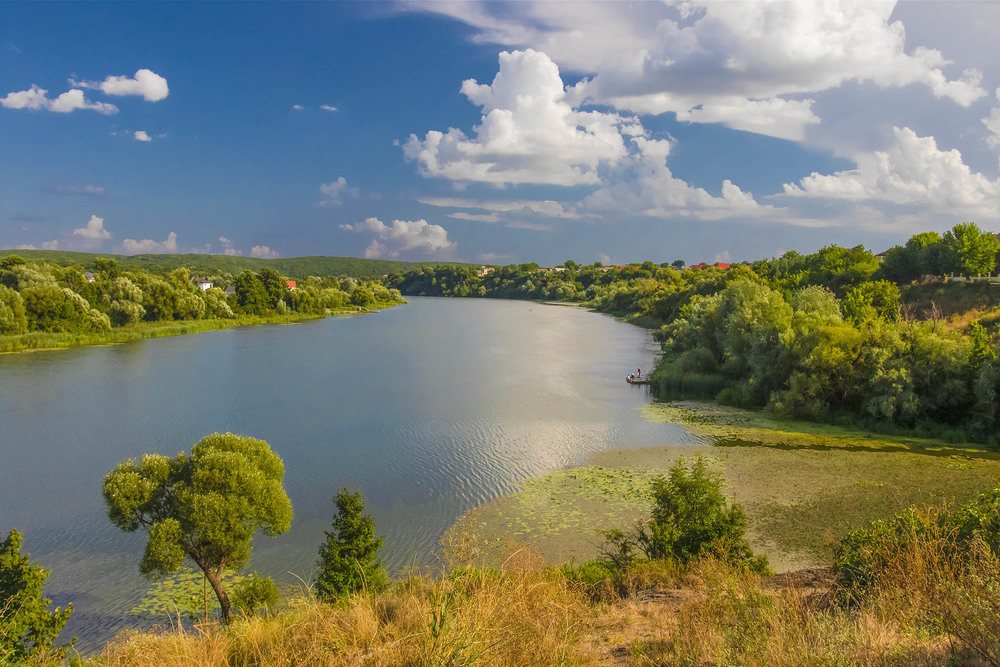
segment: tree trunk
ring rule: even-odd
[[[219,601],[222,615],[222,623],[229,624],[231,620],[231,604],[227,593],[222,585],[221,576],[221,571],[217,573],[207,567],[201,566],[206,578],[211,585]]]

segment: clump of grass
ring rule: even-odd
[[[330,606],[307,595],[293,602],[287,610],[273,617],[241,619],[228,627],[196,632],[176,631],[160,635],[132,632],[115,639],[92,664],[111,667],[146,666],[314,664],[319,665],[463,665],[594,664],[581,649],[580,634],[586,628],[587,606],[583,593],[532,552],[522,549],[511,555],[498,568],[461,568],[437,578],[410,577],[378,595],[356,594]]]

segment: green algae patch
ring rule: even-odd
[[[985,448],[975,445],[955,445],[928,438],[876,434],[870,431],[814,422],[784,419],[763,411],[749,410],[698,401],[679,401],[667,403],[654,403],[642,407],[643,417],[655,423],[670,423],[679,424],[692,434],[713,439],[722,446],[729,440],[736,446],[763,445],[796,447],[841,448],[849,446],[907,451],[917,448],[924,448],[952,452],[962,451],[979,452]]]
[[[488,560],[509,552],[512,544],[528,543],[551,562],[590,559],[600,554],[602,529],[627,528],[647,518],[652,504],[650,486],[653,479],[665,475],[678,458],[703,455],[709,468],[723,477],[725,493],[744,508],[748,519],[748,539],[756,552],[767,554],[776,571],[830,564],[833,547],[848,531],[916,504],[956,503],[1000,485],[1000,454],[971,446],[958,447],[932,440],[879,435],[824,424],[784,421],[766,414],[704,403],[684,402],[646,406],[644,415],[656,421],[675,423],[715,443],[615,450],[595,454],[586,467],[558,471],[524,483],[521,492],[494,501],[464,516],[445,538]]]
[[[652,505],[651,483],[660,473],[655,470],[636,468],[608,468],[601,466],[586,466],[556,471],[542,477],[526,479],[519,492],[493,501],[463,516],[444,538],[446,555],[455,560],[495,562],[519,543],[529,543],[550,561],[556,562],[596,556],[601,542],[599,531],[619,527],[621,522],[648,516],[648,508]]]

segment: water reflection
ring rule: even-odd
[[[344,484],[362,490],[386,540],[385,557],[392,568],[428,562],[440,535],[466,510],[515,489],[521,479],[582,462],[590,452],[611,448],[693,442],[679,427],[643,421],[637,411],[646,401],[645,388],[626,385],[622,379],[631,367],[651,367],[656,348],[645,331],[581,309],[497,300],[414,299],[412,304],[367,316],[218,332],[105,347],[0,357],[0,530],[18,529],[26,534],[25,549],[53,571],[46,593],[61,602],[77,601],[68,632],[81,635],[83,648],[97,646],[130,620],[122,616],[138,599],[145,585],[136,571],[143,536],[118,533],[107,521],[99,490],[102,476],[121,460],[150,452],[174,455],[212,431],[233,431],[267,440],[286,462],[286,489],[296,510],[292,530],[276,539],[258,539],[253,566],[291,582],[290,571],[306,578],[315,568],[316,550],[333,515],[332,494]]]

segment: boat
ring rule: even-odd
[[[626,379],[627,382],[631,384],[647,384],[651,382],[649,376],[637,376],[634,374],[630,374]]]

